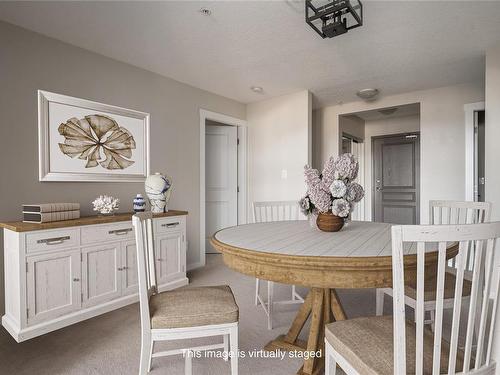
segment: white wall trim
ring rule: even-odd
[[[485,102],[477,102],[464,105],[465,119],[465,198],[466,201],[474,201],[474,176],[475,172],[474,163],[474,153],[475,145],[474,147],[475,140],[474,134],[475,112],[485,110]]]
[[[247,210],[248,206],[247,197],[248,186],[247,149],[247,121],[219,113],[203,109],[200,109],[200,250],[200,261],[191,265],[188,265],[188,269],[194,269],[205,265],[205,178],[205,132],[206,120],[210,120],[238,127],[238,136],[239,140],[238,155],[238,184],[239,188],[238,201],[238,224],[245,224],[247,220]]]

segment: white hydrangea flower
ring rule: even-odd
[[[336,198],[343,198],[345,195],[347,191],[347,187],[345,183],[341,180],[334,180],[331,185],[330,187],[330,191],[333,197]]]
[[[332,213],[337,216],[341,217],[345,217],[349,216],[350,210],[350,206],[349,202],[344,199],[335,199],[332,204]]]
[[[354,182],[347,184],[347,190],[345,198],[350,202],[359,202],[364,196],[364,191],[363,187],[359,184]]]

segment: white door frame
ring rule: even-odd
[[[464,105],[465,119],[465,200],[470,201],[474,201],[474,187],[475,179],[474,181],[475,171],[474,161],[475,145],[475,132],[474,128],[475,122],[475,112],[485,110],[485,102],[477,102]]]
[[[247,223],[247,206],[248,208],[247,196],[247,121],[219,113],[214,112],[200,108],[200,241],[200,259],[199,263],[189,264],[188,270],[204,266],[205,262],[205,208],[206,204],[205,199],[205,132],[206,120],[212,120],[226,125],[237,126],[239,143],[238,148],[238,225]]]

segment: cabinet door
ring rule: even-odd
[[[56,318],[79,309],[81,301],[80,262],[80,252],[77,248],[76,250],[67,250],[55,253],[32,256],[27,257],[27,307],[28,325]]]
[[[82,249],[82,306],[87,307],[106,302],[121,296],[121,247],[119,242],[103,245],[88,247]]]
[[[182,232],[175,232],[158,236],[157,236],[155,245],[156,271],[157,283],[159,286],[168,282],[184,277],[185,269],[185,259],[183,237]]]
[[[122,295],[126,295],[133,294],[138,292],[138,277],[137,260],[136,241],[127,241],[122,243]]]

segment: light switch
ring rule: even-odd
[[[286,169],[282,169],[281,172],[281,179],[287,179],[287,171]]]

